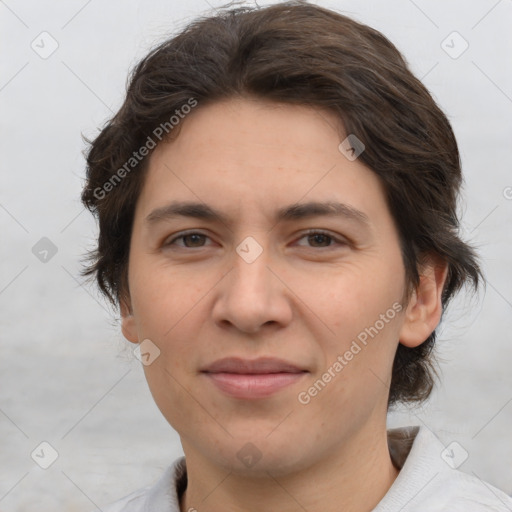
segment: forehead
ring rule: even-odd
[[[344,202],[371,214],[379,214],[379,208],[385,208],[383,191],[378,177],[359,160],[349,160],[339,148],[340,142],[346,137],[341,122],[330,112],[306,106],[281,104],[260,100],[243,98],[228,100],[199,106],[181,122],[179,134],[175,140],[159,144],[151,156],[145,183],[138,204],[139,213],[145,216],[153,209],[174,199],[204,201],[215,206],[219,210],[238,212],[246,208],[254,212],[269,209],[277,210],[283,205],[307,200]]]

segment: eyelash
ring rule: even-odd
[[[311,236],[316,235],[321,235],[325,236],[339,245],[345,246],[350,244],[346,241],[341,240],[330,233],[326,231],[319,229],[311,229],[302,234],[302,235],[298,240]],[[198,235],[203,237],[210,238],[208,236],[200,232],[196,231],[191,231],[187,232],[184,232],[168,241],[163,244],[164,248],[173,245],[178,240],[183,239],[188,236],[194,235]],[[323,246],[319,247],[309,246],[309,248],[314,248],[327,249],[332,248],[333,244],[329,244],[328,246]],[[192,247],[180,246],[180,248],[187,249],[197,249],[205,247],[205,246]]]

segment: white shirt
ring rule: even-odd
[[[452,468],[448,462],[455,457],[454,450],[446,449],[433,433],[425,427],[412,426],[388,430],[388,442],[391,458],[400,471],[398,476],[384,497],[372,512],[512,512],[512,499],[503,492],[476,477]],[[167,469],[162,477],[154,486],[138,490],[121,500],[104,509],[103,512],[180,512],[178,497],[186,486],[186,466],[184,457],[180,457]]]

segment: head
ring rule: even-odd
[[[144,368],[154,398],[167,419],[185,439],[229,457],[229,449],[218,440],[231,436],[245,442],[258,437],[270,452],[272,439],[286,450],[287,426],[267,440],[266,436],[282,419],[284,406],[295,412],[288,429],[328,425],[324,448],[344,430],[347,436],[362,425],[383,417],[391,404],[425,401],[433,389],[435,330],[451,298],[466,283],[477,286],[482,276],[474,252],[458,235],[457,199],[462,180],[459,153],[450,124],[425,87],[412,75],[399,51],[379,32],[330,10],[300,2],[287,2],[263,8],[239,8],[201,19],[150,52],[132,71],[124,104],[91,144],[87,156],[87,180],[81,200],[99,219],[98,245],[84,274],[96,277],[100,289],[120,311],[124,336],[135,343],[148,339],[160,350],[159,358]],[[269,398],[249,401],[228,398],[207,382],[201,370],[214,360],[229,356],[246,357],[273,356],[293,361],[305,371],[299,382]],[[326,212],[311,203],[332,204]],[[334,365],[345,354],[342,370]],[[318,442],[312,435],[304,446]]]

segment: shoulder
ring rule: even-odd
[[[390,453],[395,465],[401,469],[396,480],[373,512],[392,512],[398,510],[405,512],[512,512],[512,498],[500,490],[475,476],[463,472],[453,467],[452,461],[454,454],[450,447],[446,448],[435,435],[425,427],[419,426],[388,430],[388,441]]]
[[[476,477],[451,468],[448,472],[439,473],[433,481],[430,488],[425,493],[423,505],[427,510],[437,510],[444,512],[512,512],[512,498],[492,485]]]
[[[186,466],[184,457],[180,457],[167,469],[159,480],[154,485],[140,489],[117,501],[106,507],[102,507],[103,512],[180,512],[179,503],[179,490],[186,482]]]

